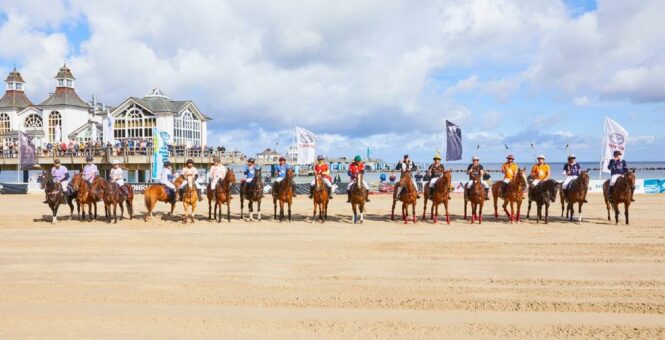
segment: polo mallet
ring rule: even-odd
[[[533,143],[530,144],[530,145],[532,152],[532,158],[533,156],[534,164],[538,163],[537,162],[535,152],[535,148]]]
[[[569,156],[570,155],[569,150],[569,144],[566,144],[565,148],[566,150],[566,156]]]
[[[509,146],[506,144],[504,144],[505,148],[504,153],[506,158],[508,156],[508,152]]]

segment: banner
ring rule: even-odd
[[[315,136],[312,132],[300,127],[296,127],[297,153],[297,164],[313,164],[316,160]]]
[[[62,128],[59,126],[55,128],[55,138],[54,142],[62,142],[62,137],[61,139],[62,133]]]
[[[113,131],[114,119],[111,115],[109,110],[106,117],[102,122],[103,126],[102,132],[103,136],[103,143],[113,143],[114,136],[113,135]]]
[[[97,141],[98,131],[97,133],[96,123],[91,123],[90,127],[91,129],[91,135],[90,133],[91,138],[91,142],[94,143]]]
[[[446,121],[447,140],[446,157],[446,161],[453,161],[462,159],[462,133],[460,128],[455,124],[447,120]]]
[[[610,160],[614,158],[613,155],[614,151],[618,150],[625,155],[625,147],[628,137],[627,131],[615,121],[605,116],[603,144],[602,159],[601,171],[603,172],[610,173],[608,166]]]
[[[157,128],[153,128],[153,152],[151,170],[151,181],[158,181],[161,174],[163,168],[163,164],[168,158],[168,144],[170,140],[170,135],[166,132],[160,132]]]
[[[19,144],[20,156],[19,163],[22,170],[30,169],[36,164],[35,155],[35,146],[33,143],[32,138],[23,132],[19,131]]]

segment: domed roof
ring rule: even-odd
[[[54,77],[57,79],[63,78],[68,79],[76,79],[71,72],[71,71],[67,66],[65,63],[59,70],[56,76]]]
[[[20,72],[17,71],[15,67],[14,67],[13,71],[9,73],[7,78],[6,78],[5,82],[16,82],[25,83],[20,73]]]

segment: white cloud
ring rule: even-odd
[[[574,105],[579,106],[588,106],[590,103],[590,101],[588,97],[586,96],[582,96],[578,97],[575,97],[573,100]]]

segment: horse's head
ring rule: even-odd
[[[586,169],[585,171],[582,171],[579,177],[580,180],[584,187],[588,187],[589,181],[589,175],[590,169]]]
[[[401,173],[399,182],[400,184],[404,184],[408,182],[406,181],[411,181],[412,177],[412,175],[411,171],[405,171]]]
[[[236,179],[234,171],[232,169],[228,169],[226,174],[225,177],[228,183],[232,184],[236,182]]]
[[[288,168],[285,175],[285,180],[292,180],[295,176],[295,174],[292,168]]]
[[[561,183],[558,182],[552,179],[549,180],[545,182],[549,185],[547,185],[547,191],[551,202],[555,202],[556,200],[557,193],[558,193],[561,187]]]
[[[47,188],[51,183],[52,181],[52,176],[49,172],[43,171],[42,172],[37,179],[37,182],[40,183],[40,188],[43,189]]]
[[[627,183],[630,188],[634,188],[635,187],[636,177],[635,171],[636,170],[632,169],[626,172],[625,178]]]
[[[83,180],[82,175],[80,172],[78,173],[76,173],[72,178],[71,182],[71,186],[73,191],[78,191],[81,184]]]
[[[526,168],[518,168],[518,170],[516,174],[514,179],[513,179],[515,182],[523,187],[525,187],[527,184],[526,172]]]
[[[445,181],[443,182],[449,183],[451,181],[452,177],[452,170],[450,169],[445,171],[444,172],[442,178]]]
[[[260,185],[263,183],[263,179],[261,173],[261,168],[257,166],[255,172],[255,176],[254,174],[255,179],[254,181],[256,185]]]

